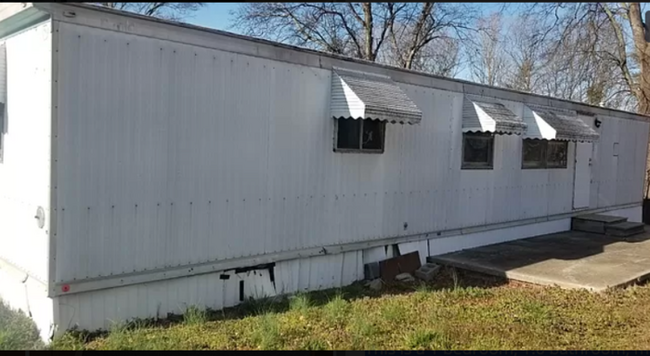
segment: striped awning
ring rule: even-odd
[[[525,132],[527,126],[522,119],[496,100],[488,98],[466,95],[463,104],[463,111],[462,128],[463,132],[486,132],[512,134],[521,134]]]
[[[575,111],[565,110],[541,106],[528,105],[524,115],[524,121],[529,125],[524,138],[532,138],[552,140],[560,140],[582,142],[593,142],[599,140],[599,133],[592,128],[586,123],[580,119]]]
[[[332,117],[338,119],[343,118],[380,120],[396,123],[418,124],[422,118],[422,112],[417,106],[392,79],[388,76],[340,68],[333,68],[330,107]]]

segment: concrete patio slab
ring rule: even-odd
[[[647,228],[645,233],[625,238],[615,237],[584,232],[571,231],[541,236],[470,249],[438,256],[428,257],[431,262],[508,278],[514,280],[544,285],[554,285],[571,289],[587,289],[598,292],[615,287],[622,287],[641,281],[650,276],[650,235]]]

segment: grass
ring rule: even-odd
[[[30,318],[20,311],[14,310],[6,306],[0,299],[0,351],[30,349],[28,350],[40,349],[44,346],[40,339],[39,332],[36,326]]]
[[[282,349],[322,350],[331,349],[395,349],[418,350],[463,349],[650,349],[650,285],[638,286],[596,294],[585,291],[572,291],[514,283],[477,275],[445,270],[430,284],[389,284],[380,292],[371,291],[358,284],[344,289],[301,294],[289,298],[266,300],[250,300],[239,307],[217,312],[188,308],[184,316],[174,321],[121,325],[108,332],[97,335],[70,332],[50,345],[54,349],[142,349],[155,350],[178,349],[225,349],[229,350]]]

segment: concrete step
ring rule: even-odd
[[[626,237],[631,236],[645,232],[645,226],[643,223],[633,222],[627,222],[622,222],[613,224],[609,224],[605,227],[605,231],[607,235],[618,237]]]
[[[615,216],[596,214],[588,214],[576,216],[572,218],[572,230],[577,231],[589,232],[602,234],[606,234],[606,226],[619,223],[626,222],[628,218]]]

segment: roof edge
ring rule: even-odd
[[[32,3],[7,3],[5,4],[0,4],[0,23],[3,23],[0,27],[0,38],[4,38],[44,21],[50,17],[49,13],[45,11],[41,11],[35,7],[34,7]]]
[[[315,56],[308,64],[293,59],[291,55],[283,55],[282,59],[270,58],[276,60],[302,65],[319,67],[329,69],[336,66],[340,67],[342,63],[336,62],[354,63],[356,68],[348,68],[354,70],[362,69],[357,65],[368,66],[374,70],[382,69],[371,73],[386,75],[385,71],[389,71],[400,78],[391,77],[394,81],[427,87],[449,90],[462,93],[488,96],[503,100],[517,101],[527,104],[544,105],[557,104],[558,109],[571,107],[589,114],[598,115],[610,115],[615,114],[619,118],[650,122],[650,116],[638,113],[588,104],[554,97],[491,86],[460,79],[449,78],[418,71],[405,69],[359,59],[314,50],[214,29],[181,22],[160,19],[129,12],[81,3],[33,3],[32,6],[48,13],[56,20],[65,22],[76,23],[71,19],[64,17],[63,12],[75,9],[82,9],[99,14],[105,14],[122,17],[146,23],[178,28],[221,36],[251,44],[270,46],[265,50],[256,49],[256,53],[240,53],[246,55],[268,58],[263,52],[271,52],[275,49],[285,49]],[[120,28],[119,31],[136,35],[145,35],[130,30],[127,25],[127,28]],[[156,38],[174,41],[159,34]],[[405,79],[411,76],[418,76],[419,80]],[[491,95],[484,92],[491,91]],[[113,29],[101,27],[109,30]]]

